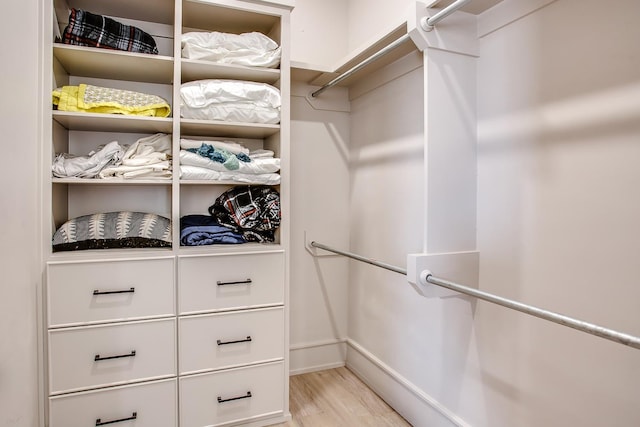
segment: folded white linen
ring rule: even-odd
[[[68,153],[58,154],[54,160],[52,166],[53,176],[61,178],[69,177],[86,178],[95,178],[101,170],[109,164],[113,164],[120,161],[124,154],[124,148],[116,141],[112,141],[100,148],[95,153],[93,151],[86,156],[76,156]]]
[[[280,122],[281,95],[278,89],[265,83],[232,80],[210,79],[189,82],[182,84],[180,91],[181,105],[180,111],[183,118],[190,119],[224,121],[265,124],[276,124]]]
[[[129,166],[123,165],[105,168],[101,171],[99,175],[101,179],[120,178],[128,179],[157,178],[171,178],[172,174],[170,161],[165,161],[157,163],[141,166]]]
[[[200,148],[203,143],[208,144],[216,148],[224,149],[234,154],[244,154],[249,155],[250,153],[249,149],[240,144],[230,141],[199,140],[181,139],[180,142],[180,149],[196,149]]]
[[[186,165],[180,165],[180,178],[183,180],[202,180],[223,181],[240,182],[248,184],[277,185],[280,183],[280,175],[276,173],[269,173],[256,175],[239,173],[234,171],[221,172],[201,167]]]
[[[122,164],[129,166],[139,166],[151,164],[164,161],[169,159],[171,152],[171,136],[167,134],[158,133],[153,135],[139,139],[127,149],[122,159]]]
[[[219,63],[274,68],[280,64],[281,50],[277,43],[262,33],[254,32],[239,34],[235,34],[216,32],[188,32],[183,34],[181,39],[182,57],[188,59],[207,60]]]
[[[158,133],[147,137],[138,139],[135,143],[128,147],[122,158],[121,162],[113,166],[108,166],[101,170],[99,174],[100,178],[171,178],[171,163],[170,159],[171,149],[171,136],[163,133]]]
[[[266,158],[264,159],[256,159],[249,162],[238,161],[239,167],[235,172],[243,174],[249,174],[256,175],[276,172],[280,170],[280,158]],[[183,150],[180,150],[180,164],[199,167],[221,172],[231,172],[223,164],[202,156],[198,154]]]
[[[270,150],[269,150],[259,149],[261,150],[256,150],[252,151],[249,153],[249,157],[253,159],[266,158],[273,158],[274,156],[274,152]]]

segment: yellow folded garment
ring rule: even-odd
[[[64,86],[53,91],[53,104],[61,111],[132,115],[136,116],[159,117],[169,117],[171,110],[168,102],[159,96],[131,91],[81,84],[77,86]]]

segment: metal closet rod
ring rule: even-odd
[[[439,22],[471,1],[472,0],[458,0],[441,10],[441,11],[430,17],[426,20],[426,24],[430,27],[432,27]]]
[[[421,273],[421,276],[426,282],[499,305],[574,329],[618,343],[640,350],[640,337],[635,336],[620,332],[554,312],[508,299],[433,276],[430,271],[426,270]],[[401,274],[406,275],[407,270],[399,267],[384,263],[349,252],[339,250],[314,241],[311,241],[311,246],[341,255],[379,267]]]
[[[324,85],[319,89],[311,93],[312,98],[317,96],[326,90],[334,86],[350,76],[361,69],[385,55],[389,52],[393,50],[398,46],[411,39],[408,33],[401,37],[350,69],[343,73]]]
[[[328,89],[334,86],[350,76],[388,53],[397,47],[410,39],[409,34],[406,34],[353,67],[341,74],[324,85],[319,89],[311,93],[311,97],[316,97]],[[472,0],[457,0],[457,1],[446,7],[431,17],[424,20],[426,26],[425,30],[431,30],[435,24],[439,22],[471,1]]]
[[[407,275],[407,270],[402,268],[381,262],[374,259],[368,258],[349,252],[342,251],[325,245],[314,241],[309,244],[312,246],[318,248],[341,255],[363,262],[385,269],[404,275]]]

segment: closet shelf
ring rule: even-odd
[[[168,186],[172,184],[172,179],[119,179],[121,178],[97,179],[71,178],[52,178],[52,184],[61,184],[84,185],[163,185]]]
[[[190,119],[180,119],[181,134],[194,136],[201,135],[210,135],[215,134],[216,136],[223,137],[255,138],[262,139],[274,135],[280,131],[280,125],[272,124],[257,124],[251,123],[229,122],[200,120]]]
[[[50,256],[50,260],[54,262],[75,261],[94,261],[97,259],[106,259],[111,261],[120,260],[127,260],[132,261],[162,259],[173,259],[172,247],[164,247],[162,248],[121,248],[99,249],[90,249],[78,251],[69,251],[53,252]]]
[[[224,244],[197,246],[179,246],[178,256],[203,256],[231,254],[238,255],[245,254],[253,254],[258,252],[263,253],[283,252],[284,248],[282,244],[276,243],[245,243],[241,244]]]
[[[154,83],[171,84],[173,77],[173,58],[165,56],[115,51],[114,50],[59,44],[54,44],[53,55],[69,75],[81,77],[88,77]]]
[[[53,110],[52,115],[53,119],[65,128],[69,130],[77,130],[111,132],[155,133],[159,132],[166,133],[172,133],[172,126],[173,122],[172,118],[142,117],[111,114],[81,113]]]
[[[304,63],[296,63],[292,62],[292,79],[312,85],[317,86],[322,86],[354,67],[407,33],[406,24],[405,23],[383,33],[349,55],[342,60],[329,71],[324,67],[320,67],[315,65]],[[417,49],[413,42],[406,42],[397,47],[392,51],[358,71],[337,85],[348,87],[361,79],[390,64]]]
[[[245,80],[273,84],[277,82],[280,78],[280,69],[274,69],[223,64],[217,64],[209,61],[185,59],[181,59],[182,69],[182,81],[185,82],[197,80],[214,78],[219,79],[224,79]]]
[[[267,184],[254,183],[250,183],[234,181],[226,180],[180,180],[180,185],[209,185],[232,186],[237,186],[260,185],[265,185]],[[275,185],[268,185],[271,186],[276,186],[280,184]]]

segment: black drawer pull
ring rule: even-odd
[[[218,396],[217,399],[218,403],[222,403],[232,401],[249,398],[253,397],[250,391],[247,391],[246,395],[244,395],[236,397],[226,399],[222,399],[222,397]]]
[[[252,340],[251,336],[247,336],[246,339],[231,341],[222,342],[222,341],[218,339],[217,341],[217,345],[219,346],[223,345],[240,343],[247,342],[251,342]]]
[[[98,361],[114,359],[121,358],[132,357],[136,356],[136,351],[134,350],[129,353],[130,354],[118,355],[112,356],[102,357],[98,354],[95,355],[94,360],[94,361]]]
[[[243,281],[233,281],[227,282],[217,281],[217,285],[220,286],[230,285],[243,284],[250,284],[252,283],[252,279],[247,279]]]
[[[132,287],[131,288],[127,290],[123,290],[105,291],[95,290],[93,291],[93,295],[104,295],[111,294],[130,293],[134,293],[136,288]]]
[[[106,421],[102,422],[100,418],[96,419],[95,427],[96,426],[102,426],[104,425],[117,423],[137,419],[137,412],[133,412],[131,417],[108,421]]]

